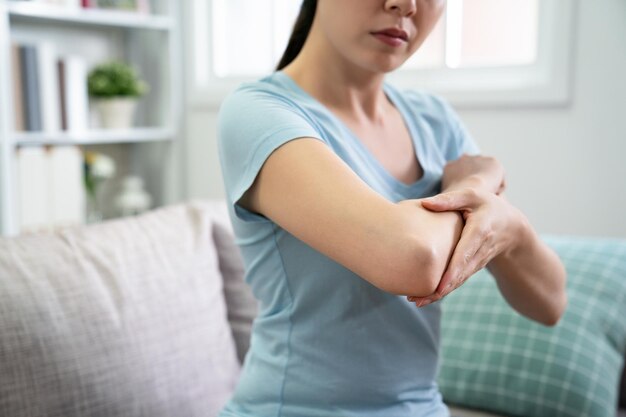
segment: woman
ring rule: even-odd
[[[421,93],[403,93],[384,82],[384,74],[399,67],[419,48],[441,15],[446,2],[441,0],[305,0],[287,50],[276,73],[256,82],[243,85],[224,102],[220,116],[220,155],[231,218],[246,265],[247,278],[261,306],[237,391],[220,416],[227,417],[448,416],[435,382],[439,334],[440,300],[487,264],[507,301],[522,314],[550,326],[557,322],[565,306],[564,271],[559,259],[539,239],[522,214],[499,195],[504,187],[504,172],[495,159],[462,154],[477,154],[476,146],[450,107],[437,97]]]

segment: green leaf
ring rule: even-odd
[[[93,68],[88,75],[88,91],[91,96],[106,98],[125,96],[126,97],[138,97],[148,92],[149,88],[145,81],[141,80],[133,68],[126,64],[120,61],[111,61],[99,65]]]

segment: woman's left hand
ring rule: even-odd
[[[454,211],[461,212],[465,221],[465,225],[447,267],[435,292],[430,296],[421,298],[408,296],[408,300],[421,307],[441,299],[459,287],[472,275],[484,267],[493,259],[500,254],[512,250],[516,247],[518,237],[525,223],[525,217],[503,197],[481,189],[465,188],[444,193],[422,200],[422,204],[426,209],[437,212]]]

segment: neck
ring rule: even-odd
[[[375,122],[382,120],[390,104],[383,91],[384,73],[371,71],[357,66],[338,54],[336,50],[324,40],[314,36],[313,30],[297,58],[282,71],[289,76],[304,90],[331,110],[357,120]]]

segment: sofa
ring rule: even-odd
[[[55,231],[0,238],[0,417],[20,417],[215,416],[233,392],[249,345],[249,336],[257,310],[256,302],[244,281],[244,267],[232,233],[225,202],[217,200],[194,200],[152,210],[141,215]],[[568,313],[555,328],[545,328],[516,315],[499,299],[493,281],[484,270],[444,301],[442,327],[442,362],[439,384],[453,416],[588,417],[616,415],[620,379],[626,345],[626,241],[569,237],[546,237],[564,258],[570,276]]]

